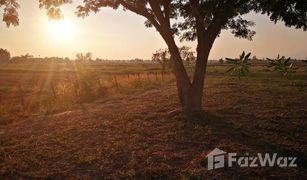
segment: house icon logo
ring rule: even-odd
[[[223,168],[225,165],[225,155],[228,153],[217,148],[214,149],[214,150],[209,153],[206,157],[208,158],[208,170],[216,169],[221,168]]]

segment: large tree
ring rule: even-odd
[[[307,29],[307,0],[83,0],[83,5],[77,6],[77,15],[81,17],[86,17],[91,12],[97,13],[101,8],[110,7],[114,9],[123,8],[146,18],[145,26],[150,27],[154,27],[160,34],[167,45],[172,57],[172,65],[176,79],[179,99],[185,115],[192,115],[199,114],[202,109],[202,99],[206,68],[209,54],[212,46],[215,40],[219,35],[222,29],[230,29],[233,34],[237,37],[251,40],[255,32],[249,29],[254,23],[243,18],[242,15],[252,12],[260,13],[268,15],[273,22],[284,21],[286,26]],[[174,39],[176,36],[180,36],[181,40],[197,41],[197,47],[196,51],[197,55],[195,71],[192,79],[189,78],[185,68],[177,45]],[[63,4],[72,2],[70,0],[39,0],[40,7],[47,9],[47,14],[52,18],[61,18],[61,12],[59,8]],[[8,24],[18,25],[18,15],[16,9],[18,6],[14,0],[0,0],[0,5],[5,5],[4,21]]]

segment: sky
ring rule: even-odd
[[[7,28],[4,22],[0,22],[0,47],[9,50],[12,56],[16,56],[23,55],[28,53],[37,57],[50,57],[54,56],[74,58],[77,53],[81,52],[83,53],[92,52],[94,58],[127,60],[137,58],[150,59],[153,52],[158,49],[167,47],[157,31],[153,28],[145,28],[144,23],[145,19],[142,17],[127,11],[108,9],[103,9],[96,14],[92,13],[89,17],[83,18],[79,18],[74,14],[77,3],[63,6],[64,21],[58,22],[49,21],[45,11],[38,8],[38,0],[28,0],[26,1],[19,1],[21,6],[19,10],[20,20],[20,26]],[[307,55],[307,33],[300,29],[289,28],[284,26],[282,22],[275,24],[269,20],[268,16],[256,14],[249,14],[245,17],[249,20],[253,20],[257,25],[253,28],[257,33],[252,41],[236,38],[229,31],[223,30],[219,38],[215,40],[209,59],[218,59],[228,57],[236,57],[243,51],[250,52],[260,58],[268,57],[273,58],[280,54],[289,57],[300,59],[306,59]],[[178,43],[178,46],[186,45],[195,48],[197,44],[194,42]],[[0,14],[2,14],[3,9],[0,9]]]

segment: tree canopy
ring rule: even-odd
[[[10,25],[14,25],[15,26],[19,25],[19,20],[18,13],[17,9],[20,7],[17,1],[15,0],[0,0],[0,9],[3,5],[4,6],[3,19],[3,20],[9,28]]]
[[[180,21],[176,21],[172,24],[168,21],[166,21],[171,28],[173,33],[181,36],[181,40],[196,40],[197,21],[202,21],[202,25],[204,30],[208,31],[218,25],[223,29],[231,29],[233,34],[238,37],[250,39],[256,33],[248,28],[254,25],[253,22],[243,19],[242,15],[246,14],[252,11],[268,15],[273,22],[284,21],[286,26],[307,29],[307,0],[219,0],[84,0],[83,5],[79,5],[76,12],[78,16],[83,17],[87,16],[91,12],[97,13],[102,7],[110,7],[116,9],[120,7],[134,12],[147,18],[146,25],[147,27],[155,26],[156,28],[162,25],[161,19],[180,19]],[[0,7],[4,6],[3,20],[8,26],[13,25],[19,25],[18,11],[19,5],[17,0],[0,0]],[[39,7],[46,9],[49,17],[54,19],[58,19],[62,18],[60,6],[72,2],[72,0],[39,0]]]

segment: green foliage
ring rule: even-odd
[[[270,63],[268,67],[271,68],[273,68],[273,71],[275,71],[279,72],[282,76],[286,78],[289,77],[290,74],[295,73],[298,68],[297,68],[289,61],[292,59],[288,58],[287,59],[283,56],[280,57],[278,54],[277,59],[271,59],[267,58],[267,59]]]
[[[249,57],[250,57],[251,53],[245,54],[244,50],[243,52],[240,56],[239,59],[234,59],[226,58],[227,63],[231,64],[233,66],[226,72],[231,72],[231,74],[236,74],[240,80],[242,76],[246,76],[249,72],[250,65],[251,65]]]
[[[254,10],[258,13],[259,12],[263,14],[267,14],[270,18],[270,20],[276,23],[278,21],[283,21],[286,27],[294,27],[298,29],[302,29],[306,31],[307,29],[307,15],[306,11],[307,9],[307,5],[306,0],[273,0],[275,1],[269,0],[257,0],[259,1],[254,1],[252,2]]]

